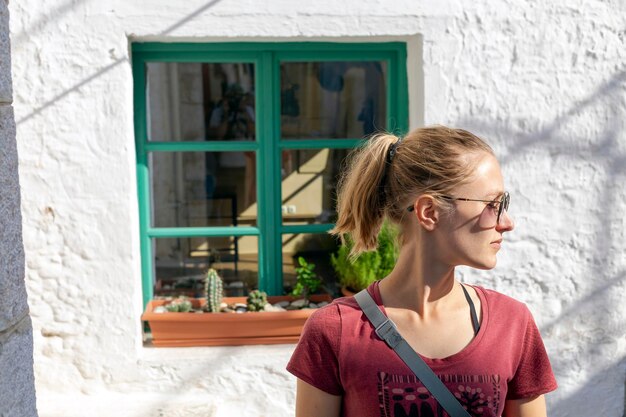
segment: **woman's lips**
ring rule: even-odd
[[[491,242],[491,246],[499,249],[501,247],[502,239],[501,239]]]

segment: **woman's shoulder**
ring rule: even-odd
[[[335,299],[330,303],[317,309],[311,315],[307,320],[307,323],[318,326],[327,326],[338,325],[347,319],[350,319],[356,312],[360,317],[361,311],[354,297],[341,297]]]
[[[341,297],[333,299],[330,303],[324,306],[317,309],[311,316],[317,319],[328,319],[338,317],[347,313],[351,311],[356,311],[360,309],[354,297],[350,296],[348,297]]]
[[[523,314],[530,314],[527,305],[523,302],[511,296],[507,295],[495,290],[476,285],[472,285],[478,294],[482,301],[486,302],[490,309],[495,313],[503,312]]]
[[[320,341],[327,340],[328,343],[338,348],[337,342],[341,339],[342,329],[346,324],[351,322],[356,315],[350,313],[360,308],[353,297],[341,297],[334,300],[330,303],[313,311],[306,321],[302,333],[304,340],[316,340]]]

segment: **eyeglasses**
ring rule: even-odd
[[[496,224],[500,224],[500,219],[503,211],[508,211],[510,201],[510,197],[508,192],[504,192],[502,196],[499,200],[485,200],[464,198],[448,196],[439,196],[442,198],[450,200],[461,201],[469,201],[489,203],[489,205],[492,209],[497,210],[497,220]],[[414,211],[414,206],[410,206],[406,209],[410,212]]]

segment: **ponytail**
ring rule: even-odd
[[[389,166],[399,140],[396,136],[389,134],[380,134],[373,137],[362,147],[354,151],[349,157],[348,170],[339,181],[337,203],[338,218],[335,226],[329,233],[339,236],[344,243],[346,234],[350,235],[354,243],[350,253],[350,257],[356,257],[362,252],[377,249],[377,237],[382,225],[388,200],[386,186]]]

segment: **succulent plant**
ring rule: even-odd
[[[206,303],[205,310],[209,312],[215,313],[220,311],[220,306],[222,301],[223,293],[223,285],[222,280],[217,273],[217,272],[214,268],[209,269],[205,278],[205,291]]]
[[[177,297],[165,306],[168,312],[188,312],[192,310],[192,304],[190,300],[186,297]]]
[[[249,293],[247,300],[247,310],[253,312],[263,311],[265,306],[267,303],[267,295],[264,291],[254,290]]]

